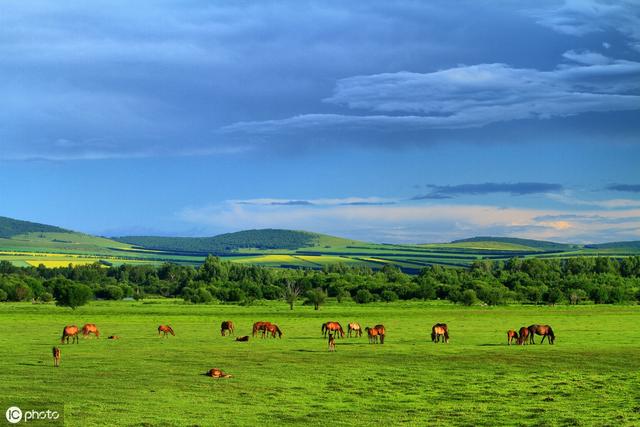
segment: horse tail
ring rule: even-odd
[[[64,343],[65,335],[66,335],[65,332],[66,328],[63,328],[63,330],[61,338],[61,342],[62,344]]]

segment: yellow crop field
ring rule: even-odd
[[[265,256],[249,257],[245,257],[239,258],[234,260],[234,262],[243,263],[292,263],[300,262],[290,255],[263,255]]]

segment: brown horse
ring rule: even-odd
[[[175,336],[175,334],[172,328],[168,325],[160,325],[158,328],[158,334],[164,333],[164,337],[167,338],[167,335],[170,334],[174,336]]]
[[[517,340],[517,344],[519,345],[523,345],[528,344],[529,330],[528,328],[523,326],[519,330],[519,335]]]
[[[321,330],[323,334],[324,337],[326,337],[328,332],[329,333],[334,333],[337,337],[340,333],[339,337],[344,338],[344,332],[342,326],[337,322],[327,322],[322,325],[322,329]]]
[[[52,350],[52,352],[54,360],[54,367],[59,367],[61,356],[61,350],[57,347],[53,347]]]
[[[264,329],[263,330],[263,338],[264,338],[266,334],[270,333],[273,339],[274,337],[275,339],[277,333],[280,339],[282,337],[283,333],[276,324],[271,324],[271,323],[267,325],[266,325]]]
[[[541,345],[544,341],[546,336],[549,344],[554,344],[555,338],[554,333],[552,329],[549,325],[542,325],[536,324],[534,325],[530,325],[528,328],[530,339],[530,344],[535,344],[534,338],[536,334],[542,336]]]
[[[378,335],[380,338],[380,344],[384,344],[385,334],[385,329],[384,325],[380,324],[379,324],[374,327],[377,331]]]
[[[370,344],[374,344],[378,342],[378,330],[375,328],[366,327],[365,330],[367,332],[369,341]]]
[[[272,324],[269,322],[264,321],[260,321],[253,324],[253,327],[252,334],[255,338],[258,332],[263,332],[263,337],[267,326]]]
[[[95,338],[99,338],[100,334],[100,333],[96,325],[91,323],[88,323],[83,326],[82,331],[83,337],[86,338],[92,333],[97,337]]]
[[[348,323],[348,337],[351,337],[352,331],[356,337],[361,337],[362,335],[362,329],[359,323]]]
[[[66,338],[66,342],[68,345],[69,341],[69,338],[73,339],[72,340],[72,344],[74,341],[74,339],[77,344],[79,341],[78,337],[79,331],[78,327],[75,325],[69,325],[64,327],[61,339],[61,343],[64,344]]]
[[[335,352],[335,339],[333,334],[329,332],[328,337],[328,347],[330,352]]]
[[[432,342],[436,343],[440,342],[442,337],[442,343],[449,343],[449,337],[448,328],[447,324],[443,323],[436,323],[432,328],[431,336]]]
[[[514,341],[517,342],[519,341],[519,337],[517,332],[513,329],[511,329],[507,331],[508,345],[511,345]]]
[[[229,321],[223,321],[221,324],[221,335],[224,336],[226,332],[229,335],[234,334],[234,325],[232,321],[228,320]]]
[[[218,368],[213,368],[211,369],[204,374],[213,378],[228,378],[232,377],[232,375],[224,373],[223,371]]]
[[[248,342],[249,340],[249,336],[241,336],[243,337],[238,337],[237,336],[236,341],[243,342]]]

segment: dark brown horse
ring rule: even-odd
[[[335,339],[333,334],[329,332],[328,337],[328,347],[330,352],[335,352]]]
[[[322,325],[322,329],[321,330],[323,334],[324,337],[326,337],[328,332],[329,333],[334,333],[337,337],[339,333],[340,338],[344,338],[344,332],[342,327],[340,323],[336,322],[327,322]]]
[[[447,324],[443,323],[436,323],[432,328],[431,336],[432,342],[436,343],[440,342],[442,337],[442,343],[449,343],[449,337],[448,328]]]
[[[255,338],[258,332],[263,332],[263,337],[267,326],[272,324],[270,322],[262,321],[258,321],[260,322],[255,322],[253,325],[252,334]]]
[[[365,330],[367,333],[369,341],[370,344],[374,344],[378,342],[378,330],[375,328],[366,327]]]
[[[380,339],[380,344],[384,344],[385,334],[385,329],[384,325],[380,324],[379,324],[374,327],[377,331],[378,335]]]
[[[59,367],[61,356],[61,350],[57,347],[53,347],[52,350],[52,352],[54,360],[54,367]]]
[[[167,338],[168,334],[175,336],[175,334],[172,328],[168,325],[160,325],[158,328],[158,334],[164,333],[164,337]]]
[[[263,330],[263,338],[264,338],[266,334],[271,334],[272,338],[275,338],[277,333],[279,338],[281,338],[283,334],[283,333],[280,329],[276,324],[273,324],[269,323],[271,324],[265,326]]]
[[[64,344],[66,338],[66,342],[68,345],[69,341],[69,338],[71,338],[73,344],[74,340],[77,344],[79,341],[78,336],[80,331],[76,325],[69,325],[64,327],[61,339],[61,343]]]
[[[555,338],[554,333],[552,329],[549,325],[542,325],[536,324],[534,325],[530,325],[528,328],[530,339],[530,344],[535,344],[534,339],[535,335],[542,335],[541,345],[544,341],[546,336],[549,344],[554,344]]]
[[[348,337],[351,337],[352,331],[356,337],[361,337],[362,335],[362,329],[359,323],[348,323]]]
[[[228,320],[229,321],[223,321],[221,324],[221,335],[225,337],[225,333],[229,335],[234,334],[234,325],[232,321]]]
[[[518,333],[513,329],[511,329],[507,331],[508,345],[511,345],[514,341],[517,342],[518,342],[519,336],[518,338]]]
[[[521,345],[525,345],[528,344],[529,330],[528,328],[524,326],[519,329],[519,335],[517,340],[517,344]]]
[[[237,336],[236,341],[243,342],[248,342],[249,340],[249,336],[241,336],[243,337],[238,337]]]
[[[82,334],[84,338],[87,338],[92,333],[97,337],[95,338],[99,338],[100,334],[100,333],[96,325],[91,323],[88,323],[83,326],[82,330]]]

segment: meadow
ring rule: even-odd
[[[281,301],[249,306],[219,305],[188,305],[179,300],[93,302],[74,311],[49,304],[0,303],[0,344],[3,348],[0,404],[28,406],[30,402],[64,406],[66,426],[102,425],[375,425],[639,425],[640,419],[640,306],[531,306],[463,307],[445,303],[403,302],[360,305],[329,303],[318,311],[299,305],[292,311]],[[384,345],[370,345],[366,337],[338,340],[336,353],[329,353],[319,327],[327,320],[360,322],[363,326],[383,323],[388,331]],[[506,330],[534,323],[552,324],[556,334],[556,345],[506,346]],[[277,323],[285,333],[282,339],[252,339],[247,343],[235,342],[232,337],[220,337],[219,322],[229,319],[236,323],[236,335],[250,335],[252,322],[266,320]],[[79,344],[59,345],[63,325],[95,322],[103,333],[101,339],[81,339]],[[448,323],[452,340],[448,345],[430,343],[430,326],[439,321]],[[217,380],[201,375],[214,366],[232,374],[234,378]],[[172,324],[177,336],[164,339],[157,335],[158,324]],[[56,344],[62,348],[61,368],[52,367],[51,347]],[[118,340],[106,340],[111,333],[122,337]]]

